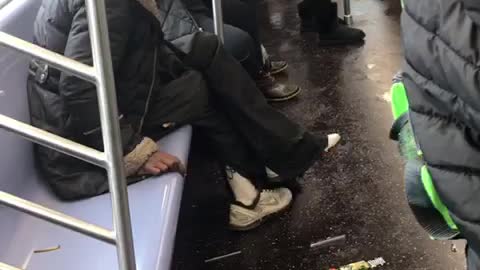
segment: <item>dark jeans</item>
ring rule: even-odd
[[[192,124],[195,134],[201,134],[221,162],[232,167],[243,175],[252,179],[257,187],[261,188],[265,179],[265,165],[287,179],[301,175],[315,162],[326,145],[326,139],[317,139],[269,105],[241,65],[228,53],[224,50],[215,36],[201,32],[194,35],[192,50],[189,54],[179,56],[181,62],[188,65],[180,78],[169,83],[154,98],[145,122],[145,134],[152,137],[164,134],[167,131],[162,123],[173,123],[177,126]],[[172,63],[178,65],[179,60],[167,52],[160,56],[168,66]]]
[[[337,4],[330,1],[332,0],[303,0],[299,5],[299,14],[302,19],[308,20],[312,20],[316,24],[317,28],[320,33],[328,33],[335,29],[338,23],[337,12]]]
[[[263,65],[261,46],[259,35],[259,28],[256,11],[256,0],[228,0],[223,1],[224,29],[224,48],[230,53],[240,62],[251,76],[255,78],[262,69]],[[212,33],[214,32],[214,24],[211,13],[193,13],[194,18],[203,30]],[[205,2],[210,4],[210,1]]]

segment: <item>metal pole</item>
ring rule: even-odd
[[[0,204],[7,206],[25,213],[47,221],[97,239],[111,244],[115,244],[115,236],[113,232],[96,225],[91,224],[56,211],[17,197],[5,192],[0,191]]]
[[[91,82],[95,82],[95,73],[94,68],[68,58],[64,56],[38,46],[3,32],[0,32],[0,45],[3,45],[21,53],[29,55],[42,60],[56,68],[60,69],[77,76],[83,79]]]
[[[65,154],[73,156],[85,161],[101,167],[106,167],[105,157],[104,153],[101,152],[89,147],[79,144],[75,142],[56,135],[35,127],[29,125],[6,116],[0,114],[0,127],[6,130],[17,134],[29,140],[50,148],[54,149]]]
[[[23,269],[18,268],[5,264],[0,262],[0,270],[25,270]]]
[[[352,25],[353,23],[353,18],[351,12],[351,1],[349,0],[343,0],[344,2],[344,19],[347,25]]]
[[[11,3],[11,0],[0,0],[0,9],[7,5],[10,1]]]
[[[214,23],[214,31],[222,43],[224,43],[224,26],[223,17],[222,0],[212,0],[213,15]],[[247,19],[249,18],[244,18]]]
[[[118,114],[117,101],[111,55],[106,14],[105,0],[86,0],[87,13],[92,50],[93,62],[97,77],[97,90],[105,153],[107,161],[107,170],[112,203],[114,231],[115,231],[117,243],[117,253],[120,270],[135,270],[136,267],[133,240],[126,182],[123,160],[123,155],[119,123],[117,120]]]

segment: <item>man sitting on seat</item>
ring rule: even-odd
[[[194,134],[200,134],[225,166],[234,197],[230,213],[230,227],[236,230],[246,230],[256,227],[269,216],[287,208],[293,198],[289,189],[263,190],[267,180],[266,168],[287,179],[302,175],[319,157],[321,153],[335,145],[340,139],[338,135],[318,137],[312,135],[269,106],[265,99],[240,64],[225,51],[216,36],[202,32],[189,36],[188,42],[184,39],[188,53],[180,51],[164,39],[162,28],[157,16],[160,12],[155,2],[150,0],[106,0],[106,6],[112,57],[120,115],[118,119],[121,127],[126,172],[130,183],[143,179],[147,176],[170,172],[186,172],[179,160],[158,148],[155,141],[179,127],[189,124],[193,126]],[[98,149],[103,149],[95,85],[55,69],[35,59],[31,65],[28,87],[32,122],[35,126]],[[85,4],[83,0],[44,0],[35,23],[34,43],[73,59],[91,65],[92,59]],[[36,157],[46,181],[60,198],[70,200],[98,195],[109,191],[104,170],[47,148],[36,146]],[[173,6],[170,12],[177,11]]]
[[[224,48],[240,62],[255,81],[258,87],[264,94],[268,101],[273,102],[287,101],[294,98],[300,93],[301,89],[296,85],[285,84],[279,83],[273,75],[284,71],[288,65],[285,61],[270,61],[268,58],[264,61],[260,39],[259,26],[257,19],[256,5],[252,2],[247,3],[240,0],[229,0],[223,1],[224,29]],[[214,22],[212,17],[211,0],[181,0],[185,6],[192,15],[196,23],[202,30],[213,33],[214,31]]]

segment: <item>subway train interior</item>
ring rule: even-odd
[[[0,270],[334,270],[480,270],[480,161],[480,84],[480,2],[473,0],[0,0]]]

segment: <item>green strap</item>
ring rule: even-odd
[[[391,88],[392,106],[392,112],[395,120],[405,113],[408,112],[409,108],[409,104],[404,84],[402,82],[398,82],[393,84]]]
[[[458,231],[458,227],[453,220],[446,206],[444,205],[439,196],[434,185],[432,178],[426,166],[424,165],[421,170],[421,176],[424,187],[431,201],[434,206],[440,213],[447,224],[452,230]]]

